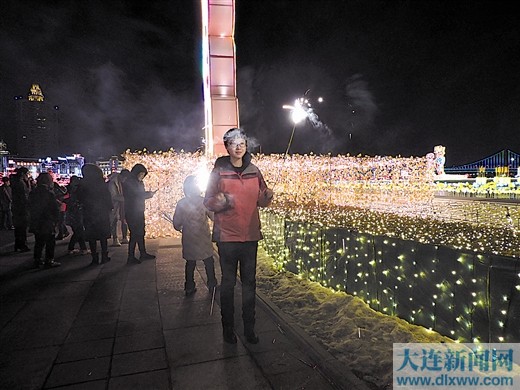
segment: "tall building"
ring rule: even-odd
[[[38,157],[59,154],[59,137],[58,139],[60,121],[59,106],[50,106],[45,100],[41,89],[38,84],[33,84],[27,97],[19,96],[15,96],[16,112],[16,129],[17,133],[16,154],[21,157]]]

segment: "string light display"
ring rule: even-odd
[[[268,183],[279,177],[275,187],[275,203],[261,213],[264,237],[262,244],[273,259],[275,268],[284,269],[338,291],[345,291],[362,299],[371,307],[383,313],[394,315],[463,342],[517,342],[520,338],[520,327],[515,318],[517,296],[520,292],[520,269],[516,270],[520,253],[520,243],[515,227],[510,222],[501,224],[484,223],[501,215],[503,220],[517,219],[518,209],[508,206],[506,218],[502,205],[480,203],[478,223],[471,219],[446,220],[441,211],[444,207],[434,199],[436,189],[425,158],[326,156],[310,155],[302,156],[256,155],[253,160],[261,169]],[[125,167],[130,168],[137,162],[144,164],[150,171],[144,182],[147,189],[159,189],[152,201],[147,202],[146,218],[148,237],[172,236],[176,234],[171,225],[162,215],[171,215],[178,200],[183,197],[182,182],[187,175],[198,174],[205,177],[214,163],[201,154],[170,151],[149,153],[145,150],[124,153]],[[453,213],[465,213],[463,205],[448,208]]]
[[[183,182],[186,177],[194,174],[201,178],[207,178],[207,173],[211,169],[213,162],[208,160],[202,153],[188,153],[172,149],[165,151],[158,151],[150,152],[145,149],[134,152],[127,150],[122,156],[124,160],[124,168],[131,169],[137,162],[142,164],[148,169],[148,174],[144,180],[146,190],[158,190],[153,198],[145,203],[146,229],[147,238],[166,237],[180,237],[180,233],[174,230],[171,223],[165,215],[172,217],[176,203],[184,197],[183,188]]]

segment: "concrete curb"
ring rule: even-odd
[[[275,320],[282,331],[305,349],[308,356],[312,358],[314,367],[331,385],[339,390],[369,390],[368,386],[343,365],[338,362],[338,360],[323,347],[308,335],[296,324],[290,316],[286,314],[257,289],[258,302],[263,308]]]

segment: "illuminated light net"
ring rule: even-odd
[[[183,188],[183,181],[189,175],[195,174],[199,179],[207,177],[206,173],[212,168],[213,160],[209,160],[201,153],[194,153],[178,152],[173,149],[151,153],[145,150],[132,152],[128,150],[122,155],[125,160],[123,166],[129,170],[137,163],[143,164],[148,169],[148,174],[144,180],[146,190],[158,190],[152,199],[145,201],[146,234],[148,238],[166,237],[171,236],[180,238],[180,233],[174,230],[170,222],[165,218],[164,214],[172,217],[177,202],[184,197]]]
[[[274,202],[268,210],[293,221],[301,221],[331,227],[345,227],[366,233],[447,246],[459,249],[516,257],[520,257],[520,242],[517,232],[520,221],[520,211],[514,207],[507,207],[507,219],[504,206],[474,202],[467,203],[453,201],[447,205],[433,198],[436,188],[433,184],[432,173],[425,158],[328,156],[310,155],[288,155],[285,160],[282,155],[255,155],[252,160],[261,170],[268,184],[275,192]],[[146,201],[147,238],[179,236],[163,215],[172,215],[176,204],[183,196],[182,184],[186,176],[194,174],[201,180],[205,179],[213,166],[214,159],[209,159],[200,153],[188,153],[171,150],[151,153],[145,150],[132,152],[128,150],[123,154],[125,168],[131,169],[134,164],[141,163],[150,171],[144,182],[147,190],[159,189],[153,199]]]

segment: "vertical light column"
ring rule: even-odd
[[[235,13],[234,0],[201,0],[202,11],[203,59],[203,78],[204,90],[205,124],[206,156],[220,155],[225,153],[225,148],[221,137],[228,129],[239,126],[238,101],[236,94],[236,64],[234,34],[234,17]]]

